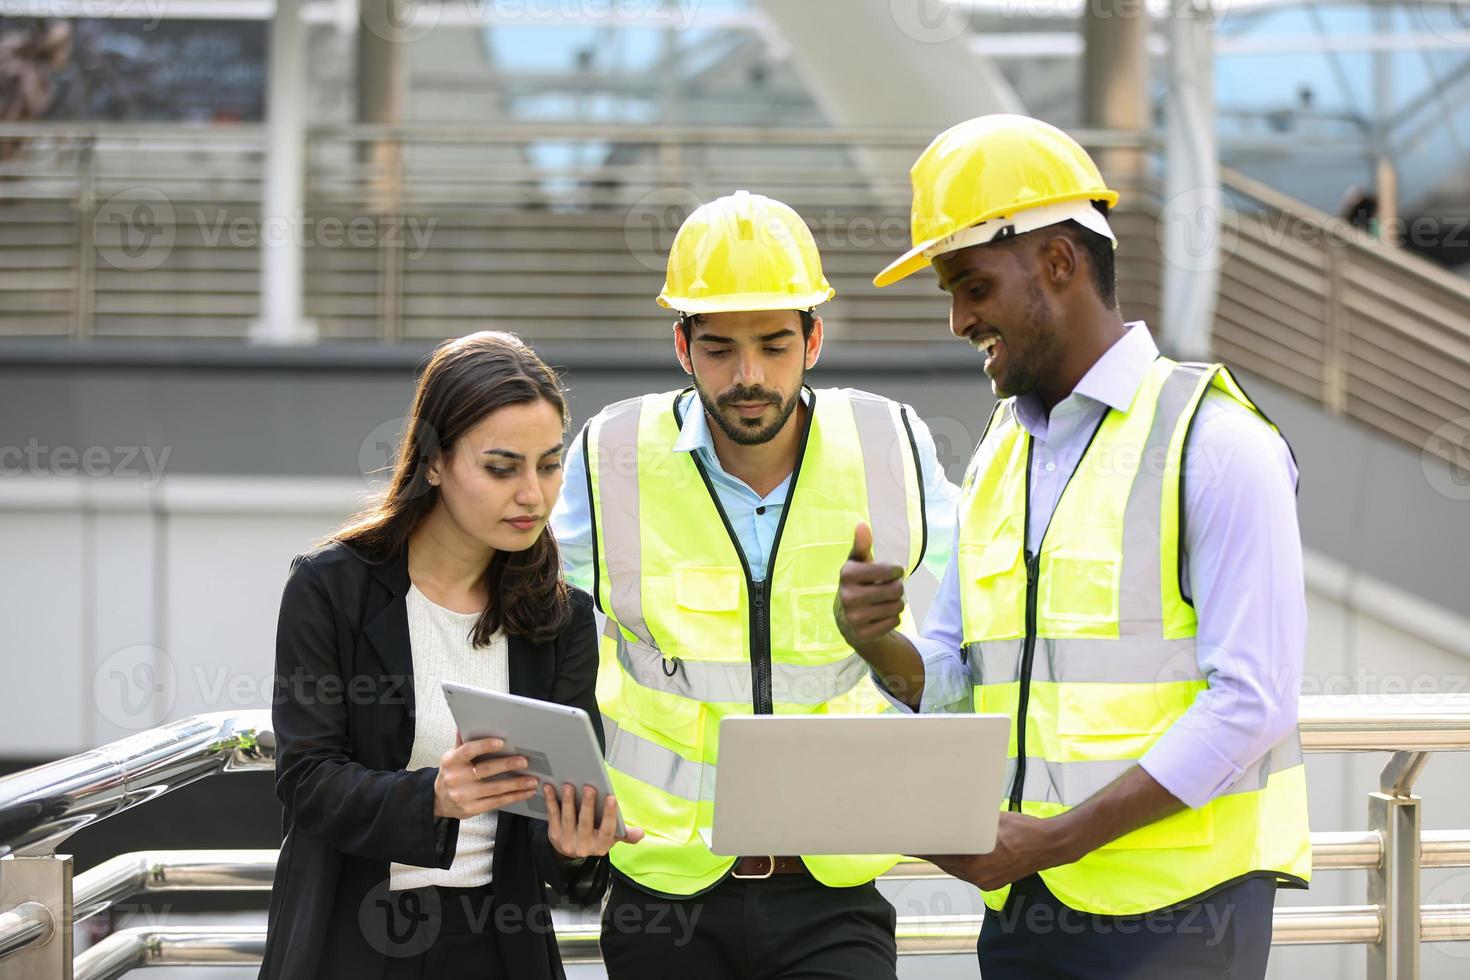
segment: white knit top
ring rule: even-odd
[[[495,633],[488,647],[477,649],[471,645],[470,633],[480,614],[456,612],[433,603],[412,584],[406,598],[413,667],[416,707],[415,734],[407,770],[437,766],[443,753],[454,747],[456,727],[439,683],[445,679],[498,692],[509,691],[507,647],[503,631]],[[423,868],[395,863],[390,864],[390,888],[394,890],[427,886],[474,887],[489,883],[497,823],[495,811],[460,821],[453,865],[447,870]]]

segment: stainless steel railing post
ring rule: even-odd
[[[1421,926],[1420,891],[1421,850],[1421,799],[1410,791],[1428,759],[1427,752],[1395,751],[1381,777],[1381,791],[1369,795],[1369,827],[1383,838],[1383,857],[1378,866],[1369,870],[1367,901],[1381,910],[1382,928],[1378,941],[1368,946],[1368,980],[1415,980],[1419,977]]]
[[[72,980],[73,960],[72,923],[72,860],[70,855],[25,856],[0,858],[0,907],[6,914],[0,917],[0,957],[4,957],[3,975],[8,980]]]

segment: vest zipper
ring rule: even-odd
[[[1026,591],[1025,636],[1020,670],[1017,733],[1017,766],[1009,804],[1009,809],[1018,813],[1021,809],[1022,793],[1026,770],[1026,724],[1036,639],[1036,610],[1039,581],[1039,555],[1026,550],[1024,557],[1027,584]]]
[[[758,714],[769,714],[773,713],[771,681],[770,613],[767,601],[767,581],[750,583],[751,605],[751,647],[750,652],[753,681],[753,713]]]
[[[1020,668],[1017,719],[1017,765],[1009,800],[1009,810],[1021,812],[1026,769],[1026,732],[1030,690],[1037,633],[1037,595],[1039,588],[1040,552],[1051,522],[1049,517],[1033,553],[1023,545],[1026,585],[1025,631]],[[1034,455],[1035,439],[1027,432],[1022,534],[1029,536],[1032,481],[1031,477]],[[1103,412],[1074,468],[1067,478],[1053,510],[1053,517],[1077,469],[1081,467],[1093,442],[1112,409]]]

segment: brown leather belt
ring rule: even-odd
[[[790,856],[747,856],[737,859],[731,875],[738,879],[764,879],[776,874],[806,874],[807,869],[800,857]]]

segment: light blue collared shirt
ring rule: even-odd
[[[1211,388],[1202,401],[1189,440],[1185,463],[1184,589],[1192,598],[1197,616],[1197,656],[1208,684],[1185,715],[1164,733],[1139,762],[1169,792],[1190,807],[1204,806],[1295,728],[1306,641],[1306,609],[1302,551],[1296,509],[1297,467],[1284,440],[1258,417],[1220,391]],[[1034,552],[1066,484],[1107,409],[1126,410],[1159,350],[1144,324],[1136,321],[1049,414],[1034,393],[1017,399],[1016,417],[1034,439],[1027,549]],[[917,643],[926,671],[921,711],[950,710],[969,699],[971,680],[959,654],[962,641],[960,587],[952,540],[949,562]]]
[[[745,482],[727,473],[719,463],[706,415],[692,391],[679,402],[683,421],[673,452],[697,452],[749,563],[752,577],[757,581],[765,581],[770,551],[783,513],[790,482],[790,474],[766,496],[761,496]],[[583,433],[578,434],[567,453],[562,494],[551,516],[568,582],[590,591],[593,577],[590,511],[582,446]],[[953,539],[958,487],[950,483],[938,461],[931,430],[911,408],[905,405],[913,430],[925,492],[925,511],[928,524],[928,546],[923,562],[937,577],[949,560],[947,549]],[[809,402],[810,395],[803,389],[802,398]]]

